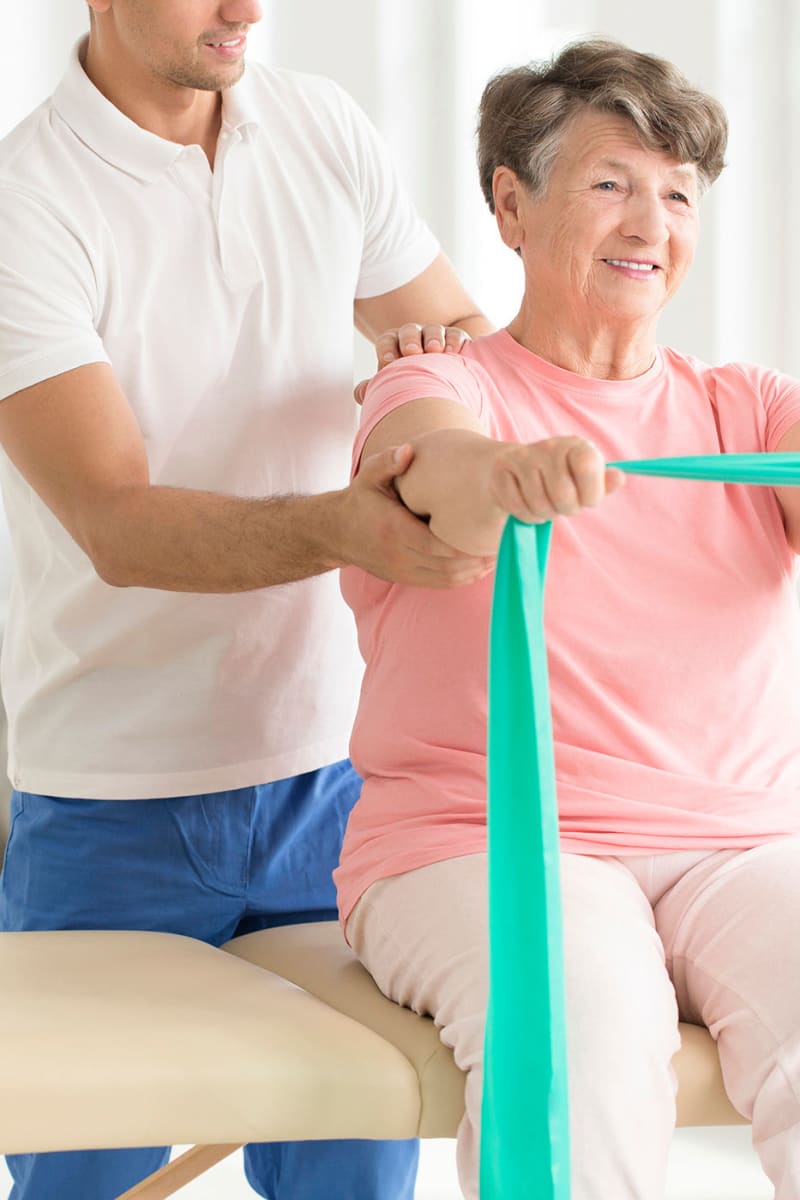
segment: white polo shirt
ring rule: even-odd
[[[224,95],[223,123],[213,175],[201,148],[170,143],[136,126],[101,96],[82,71],[79,45],[56,93],[0,144],[0,399],[79,365],[110,361],[141,426],[154,483],[252,496],[325,491],[345,485],[357,414],[352,398],[352,300],[385,293],[410,281],[432,262],[439,248],[403,193],[376,133],[353,102],[332,82],[250,64],[242,81]],[[337,573],[270,589],[224,597],[112,588],[99,580],[89,560],[2,454],[0,476],[17,561],[3,650],[2,680],[10,727],[10,776],[18,789],[69,797],[141,798],[225,790],[300,774],[346,756],[361,671],[350,614],[339,597]]]

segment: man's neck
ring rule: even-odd
[[[82,62],[85,73],[100,93],[134,123],[157,136],[182,145],[199,144],[206,154],[212,168],[222,117],[221,93],[186,87],[150,76],[143,78],[119,65],[102,52],[95,39],[90,37]]]

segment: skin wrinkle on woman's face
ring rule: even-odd
[[[698,204],[701,190],[695,165],[678,163],[666,153],[643,146],[632,124],[621,116],[588,112],[579,114],[569,126],[553,166],[545,194],[536,200],[523,187],[520,202],[520,250],[530,287],[546,299],[547,309],[563,318],[572,313],[576,321],[638,323],[654,320],[684,279],[693,258],[699,231]],[[656,262],[657,271],[633,279],[607,263],[609,259]]]

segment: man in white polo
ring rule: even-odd
[[[476,578],[488,564],[453,555],[397,502],[391,483],[410,461],[407,446],[376,459],[346,485],[355,420],[352,399],[352,321],[373,340],[381,329],[420,320],[443,342],[445,326],[488,329],[401,190],[380,141],[353,102],[329,81],[243,64],[248,26],[261,17],[259,0],[88,0],[93,23],[55,94],[0,145],[0,475],[17,563],[1,669],[10,726],[11,835],[0,887],[0,925],[4,930],[78,927],[152,928],[189,934],[217,944],[253,928],[336,916],[331,873],[359,782],[345,756],[361,669],[334,568],[351,562],[381,576],[424,586],[454,586]],[[249,1147],[245,1167],[255,1191],[271,1200],[411,1200],[417,1145],[358,1142]],[[161,1165],[168,1151],[154,1150],[13,1157],[13,1200],[109,1200]]]

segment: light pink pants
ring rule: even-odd
[[[752,1122],[753,1141],[779,1200],[800,1200],[800,840],[787,840],[746,851],[672,853],[640,858],[600,858],[563,854],[562,863],[573,1183],[572,1200],[663,1200],[667,1157],[675,1114],[675,1082],[670,1063],[679,1043],[678,1018],[707,1026],[717,1041],[726,1087],[734,1106]],[[457,1153],[461,1187],[469,1200],[478,1196],[478,1150],[487,969],[486,856],[472,854],[377,882],[364,894],[346,926],[350,942],[387,997],[432,1017],[466,1077],[466,1114],[459,1130]]]

